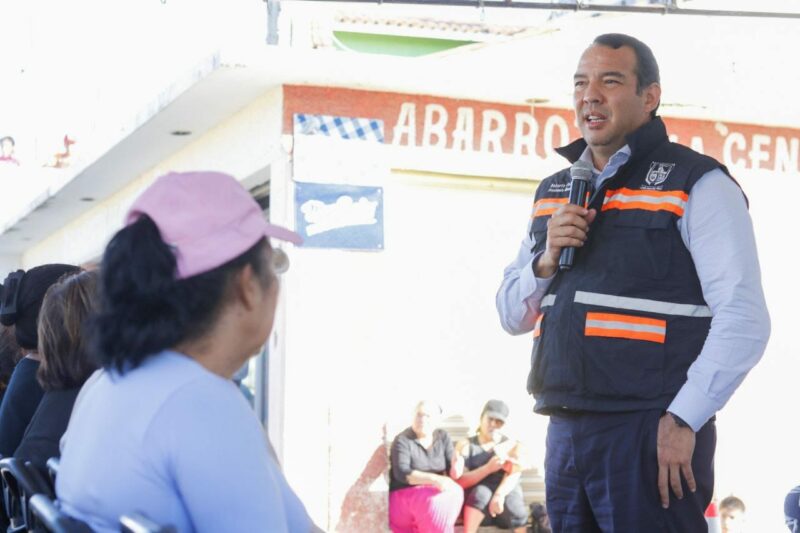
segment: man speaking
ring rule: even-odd
[[[716,431],[713,419],[764,352],[770,327],[761,285],[759,264],[746,198],[725,167],[713,159],[669,141],[664,124],[656,114],[661,94],[658,64],[648,46],[628,35],[610,34],[597,37],[581,56],[574,77],[574,107],[582,138],[557,151],[573,165],[541,181],[528,230],[515,261],[506,268],[496,301],[503,328],[513,335],[533,331],[534,342],[528,388],[535,398],[535,412],[550,416],[545,467],[547,506],[554,532],[684,532],[707,531],[703,513],[712,496]],[[584,199],[570,204],[570,189],[585,177],[589,181]],[[561,252],[574,247],[574,256],[565,262]]]

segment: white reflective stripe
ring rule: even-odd
[[[662,334],[666,334],[666,328],[662,326],[647,325],[641,324],[633,324],[628,322],[624,322],[601,320],[586,320],[586,327],[590,327],[604,329],[613,329],[633,331]]]
[[[552,294],[548,295],[547,295],[541,300],[540,307],[541,308],[548,307],[554,305],[555,301],[556,295]]]
[[[631,195],[619,193],[606,197],[604,200],[604,204],[614,201],[622,203],[635,202],[639,202],[648,203],[656,205],[665,203],[669,203],[677,206],[683,208],[686,206],[686,201],[679,197],[666,195],[657,197],[646,195]]]
[[[608,307],[612,308],[648,312],[669,315],[696,317],[711,317],[712,313],[708,306],[704,306],[666,302],[654,300],[618,296],[580,291],[576,291],[574,301],[578,303]]]

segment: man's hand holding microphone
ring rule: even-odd
[[[547,237],[546,248],[544,252],[533,265],[534,273],[538,278],[548,278],[555,274],[557,270],[569,270],[572,266],[574,258],[575,248],[582,247],[586,240],[590,225],[596,217],[596,209],[586,209],[587,195],[592,177],[592,170],[590,165],[583,161],[579,160],[570,168],[571,184],[569,202],[557,210],[547,222]]]

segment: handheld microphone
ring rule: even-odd
[[[571,186],[569,198],[569,203],[586,207],[587,197],[587,193],[592,175],[592,169],[590,165],[582,160],[577,160],[570,169],[571,181]],[[559,269],[563,271],[571,269],[574,261],[575,247],[564,247],[561,251],[559,259]]]

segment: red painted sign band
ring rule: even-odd
[[[284,89],[283,133],[292,133],[292,114],[305,113],[365,117],[383,120],[386,143],[402,146],[439,148],[445,150],[497,153],[545,158],[552,155],[553,148],[562,146],[579,137],[572,110],[537,106],[532,113],[529,106],[506,104],[432,96],[328,87],[286,85]],[[664,117],[671,139],[713,157],[733,169],[744,168],[797,173],[800,167],[800,129]]]

